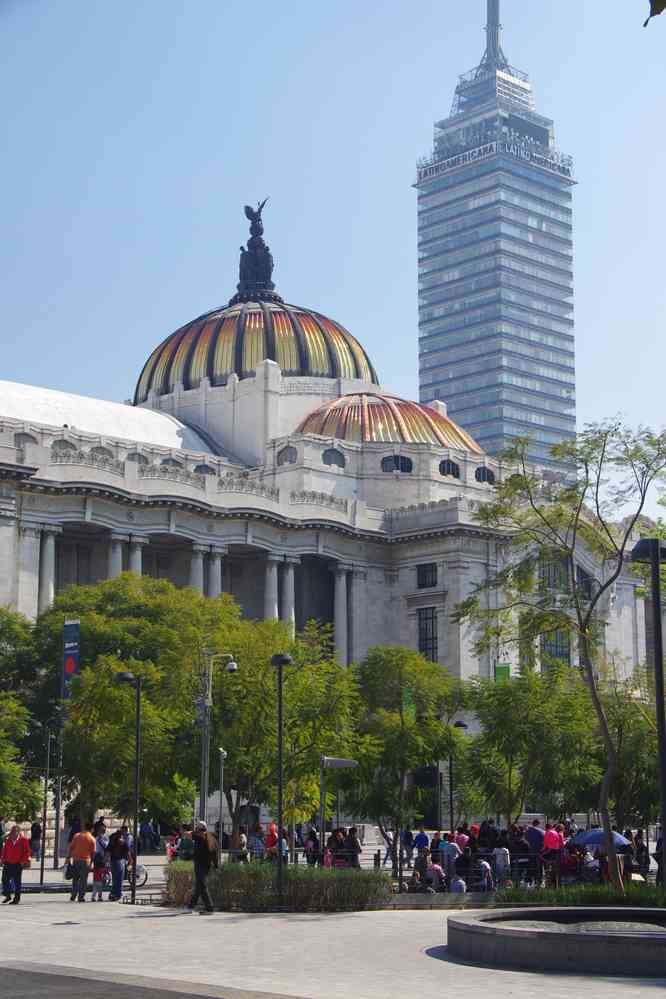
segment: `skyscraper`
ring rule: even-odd
[[[487,0],[486,50],[478,67],[458,79],[451,115],[435,124],[433,154],[418,164],[419,356],[421,402],[444,399],[451,415],[490,453],[497,453],[518,436],[532,437],[531,459],[557,468],[548,451],[551,445],[571,437],[575,431],[572,242],[572,159],[555,149],[553,120],[536,113],[531,85],[526,74],[510,66],[502,50],[499,0]]]

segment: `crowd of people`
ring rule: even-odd
[[[415,835],[410,829],[401,830],[400,838],[400,857],[403,869],[412,871],[411,879],[403,883],[403,891],[427,892],[447,891],[461,893],[471,890],[485,892],[494,890],[497,886],[559,884],[562,880],[581,881],[609,881],[608,865],[603,841],[592,848],[576,841],[578,830],[573,820],[556,824],[535,819],[527,826],[513,824],[507,829],[499,829],[492,818],[478,824],[463,823],[452,833],[435,832],[431,839],[422,826]],[[643,831],[624,830],[628,846],[618,846],[624,877],[637,875],[645,879],[650,869],[650,853]],[[383,831],[386,847],[382,866],[394,861],[394,834]],[[657,863],[657,883],[663,883],[663,846],[660,838],[653,856]]]

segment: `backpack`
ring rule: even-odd
[[[192,860],[194,853],[194,846],[192,838],[188,835],[181,838],[178,850],[178,857],[182,860]]]

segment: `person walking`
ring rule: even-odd
[[[116,830],[109,838],[108,845],[108,852],[110,859],[112,886],[108,901],[119,901],[122,895],[123,882],[125,877],[127,864],[131,849],[131,839],[127,825],[123,825],[120,830]]]
[[[92,822],[86,822],[84,831],[76,833],[70,842],[68,854],[73,866],[73,877],[70,901],[75,901],[78,897],[78,902],[85,902],[85,894],[87,889],[88,873],[92,869],[97,846],[95,838],[92,834]]]
[[[208,832],[206,822],[198,821],[193,832],[194,856],[194,889],[189,906],[191,910],[195,909],[200,898],[204,902],[205,912],[210,913],[214,911],[212,902],[207,885],[207,880],[211,866],[218,867],[218,855],[217,842],[214,836]]]
[[[31,826],[29,843],[32,857],[36,860],[40,860],[41,852],[42,828],[40,821],[34,821]]]
[[[30,849],[28,839],[19,829],[17,825],[13,825],[8,836],[3,843],[0,859],[2,866],[2,885],[3,903],[19,904],[21,896],[22,876],[23,869],[28,866],[30,859]],[[12,884],[14,891],[14,899],[11,898]]]
[[[351,827],[347,835],[345,842],[345,849],[347,853],[349,865],[353,868],[360,868],[360,856],[362,852],[362,846],[358,835],[358,831],[356,827]]]

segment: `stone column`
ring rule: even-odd
[[[227,554],[226,549],[211,547],[208,566],[208,596],[212,598],[219,597],[222,591],[223,556]]]
[[[20,531],[17,602],[17,610],[33,620],[37,615],[38,609],[39,565],[41,525],[20,524]]]
[[[292,639],[295,634],[295,598],[294,575],[295,565],[300,563],[300,559],[292,557],[285,556],[282,578],[281,601],[281,620],[287,624]]]
[[[334,574],[334,628],[336,657],[340,665],[346,666],[348,662],[348,619],[347,596],[347,577],[348,567],[336,562],[330,569]]]
[[[367,642],[363,637],[367,630],[367,573],[364,567],[354,566],[352,570],[351,583],[351,599],[350,603],[351,615],[350,630],[348,646],[348,656],[350,661],[361,661],[367,650]]]
[[[52,604],[55,593],[55,550],[56,534],[60,532],[60,528],[45,526],[42,531],[39,585],[38,611],[40,614]]]
[[[139,576],[143,574],[143,566],[142,547],[148,544],[148,539],[133,535],[130,540],[129,549],[129,570]]]
[[[193,543],[191,555],[190,568],[189,586],[197,590],[202,593],[204,592],[204,555],[208,550],[206,546]]]
[[[122,572],[123,564],[123,544],[129,540],[127,535],[111,533],[109,541],[108,566],[108,579],[117,578]]]
[[[264,619],[269,620],[278,620],[278,565],[281,560],[279,556],[269,554],[266,559],[264,601]]]

